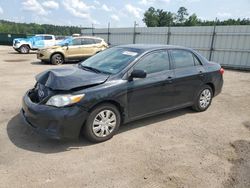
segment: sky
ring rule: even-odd
[[[3,19],[18,22],[63,25],[70,25],[84,27],[91,27],[92,25],[97,28],[107,27],[109,21],[111,27],[132,27],[135,20],[141,28],[145,26],[142,20],[143,18],[143,13],[151,6],[173,12],[177,12],[178,8],[182,6],[187,7],[189,15],[195,13],[200,19],[213,20],[217,17],[218,19],[223,20],[230,18],[250,18],[250,0],[173,0],[99,0],[0,0],[0,19]]]

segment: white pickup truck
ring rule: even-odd
[[[17,52],[25,54],[29,53],[30,50],[35,50],[47,47],[56,45],[56,44],[61,41],[56,40],[55,36],[53,35],[44,34],[40,34],[32,37],[26,38],[17,38],[13,40],[13,46],[14,50],[19,51]]]

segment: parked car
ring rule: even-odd
[[[56,44],[56,43],[61,41],[57,40],[56,40],[54,35],[42,34],[38,35],[36,35],[32,37],[26,38],[17,38],[13,40],[13,46],[14,50],[15,50],[20,53],[26,54],[30,52],[30,50],[35,50],[46,47],[51,46],[57,45]]]
[[[37,58],[45,62],[51,62],[52,64],[57,65],[64,63],[65,61],[80,60],[86,59],[86,58],[91,56],[104,50],[108,47],[107,43],[102,39],[98,37],[86,36],[82,36],[80,37],[70,37],[66,39],[60,43],[56,46],[46,48],[39,50],[37,54]]]
[[[96,142],[101,142],[110,139],[118,130],[121,123],[125,123],[142,118],[190,106],[196,111],[201,112],[207,110],[211,103],[213,98],[221,92],[223,83],[223,75],[224,71],[219,64],[210,62],[194,50],[182,47],[162,45],[124,45],[108,49],[76,65],[55,69],[48,70],[37,75],[35,87],[28,91],[23,98],[23,105],[21,113],[26,121],[33,129],[50,137],[55,138],[71,138],[78,137],[81,132],[91,141]]]

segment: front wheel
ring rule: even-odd
[[[213,92],[210,86],[206,85],[204,86],[200,89],[196,98],[195,99],[193,107],[192,105],[193,110],[200,112],[207,110],[210,105],[211,105],[213,94]]]
[[[28,54],[30,50],[29,46],[25,45],[22,45],[19,49],[19,53],[26,54]]]
[[[54,65],[59,65],[64,63],[64,59],[62,55],[60,54],[54,54],[51,58],[51,63]]]
[[[113,137],[113,136],[119,128],[121,120],[120,113],[116,107],[117,106],[115,106],[111,104],[104,104],[95,108],[90,114],[87,120],[83,130],[84,131],[83,133],[88,140],[92,142],[102,142],[107,140]]]

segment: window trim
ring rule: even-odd
[[[133,66],[126,72],[130,74],[134,69],[137,64],[143,60],[143,59],[152,54],[155,53],[163,51],[167,53],[168,54],[169,64],[169,69],[167,70],[163,70],[158,72],[148,73],[147,74],[147,75],[151,75],[160,73],[172,70],[172,66],[170,56],[169,50],[167,49],[156,49],[158,50],[154,50],[149,52],[145,54],[133,64]]]
[[[203,65],[198,57],[193,53],[191,54],[193,54],[193,58],[197,60],[199,63],[198,65],[195,64],[195,66],[201,66]],[[193,62],[195,63],[195,61]]]

